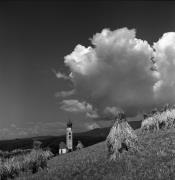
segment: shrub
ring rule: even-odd
[[[0,178],[1,180],[5,180],[8,178],[13,178],[19,175],[20,172],[25,171],[31,171],[32,173],[36,173],[41,166],[42,169],[47,168],[47,160],[52,157],[53,157],[53,154],[49,151],[44,151],[40,149],[39,150],[33,149],[31,152],[25,155],[23,154],[9,158],[5,159],[4,163],[0,161]]]

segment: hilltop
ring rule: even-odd
[[[140,130],[136,130],[140,143],[140,151],[136,153],[129,152],[123,153],[121,158],[116,161],[109,161],[107,157],[107,151],[105,141],[92,146],[83,149],[79,151],[75,151],[61,156],[58,156],[49,161],[49,168],[48,172],[44,170],[38,173],[33,175],[20,177],[19,180],[24,180],[28,179],[32,180],[41,179],[45,180],[72,179],[80,180],[85,179],[110,179],[114,180],[119,179],[126,180],[130,179],[131,180],[141,179],[145,180],[150,179],[174,179],[175,175],[174,168],[175,170],[175,129],[173,128],[167,130],[162,130],[155,132],[143,134]]]

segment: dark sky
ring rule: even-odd
[[[15,136],[21,136],[15,133],[19,130],[23,130],[25,135],[26,128],[38,127],[43,123],[47,126],[49,122],[53,123],[52,126],[44,127],[48,130],[44,134],[48,134],[63,133],[58,129],[65,128],[63,124],[58,127],[58,122],[66,122],[68,117],[71,117],[74,122],[75,129],[80,130],[87,130],[83,125],[86,117],[82,116],[69,114],[59,110],[59,99],[55,98],[54,94],[58,91],[72,89],[71,84],[62,80],[57,79],[51,69],[53,68],[60,71],[65,71],[64,62],[64,56],[72,52],[75,46],[79,44],[86,46],[90,45],[90,38],[96,33],[101,31],[104,28],[109,28],[112,30],[123,27],[135,28],[137,32],[137,37],[146,40],[151,44],[159,39],[164,32],[175,31],[175,3],[165,1],[157,2],[145,1],[141,2],[137,1],[133,2],[126,1],[122,2],[78,2],[62,2],[58,3],[54,2],[45,2],[41,3],[27,2],[26,3],[18,2],[0,3],[0,95],[0,126],[1,136],[8,136],[9,131],[15,131],[10,133]],[[41,131],[37,130],[39,136]],[[32,135],[29,132],[28,136]]]

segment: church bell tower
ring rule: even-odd
[[[72,122],[70,120],[67,122],[66,135],[66,143],[68,151],[68,152],[73,151],[73,142],[72,127]]]

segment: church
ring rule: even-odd
[[[73,139],[72,126],[72,122],[69,120],[67,124],[66,133],[66,143],[68,152],[74,151],[73,150]]]
[[[72,127],[72,123],[70,120],[67,122],[66,133],[66,144],[63,142],[62,141],[59,145],[59,154],[64,154],[68,152],[72,152],[73,150],[73,138]]]

